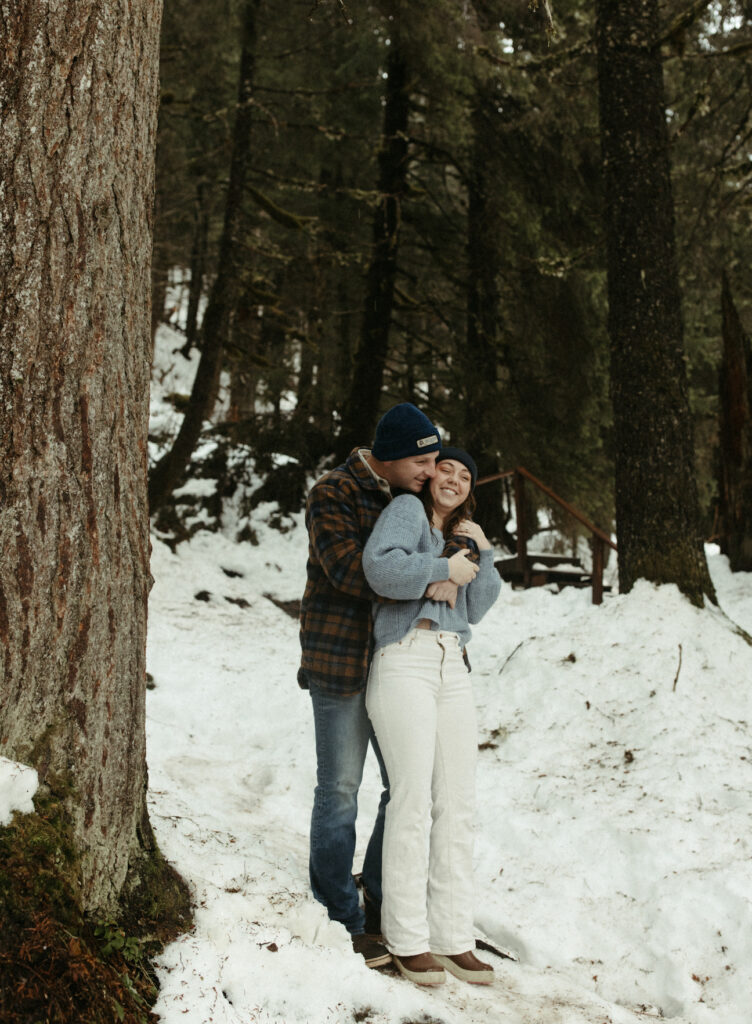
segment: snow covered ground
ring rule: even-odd
[[[301,597],[307,544],[301,516],[290,518],[287,534],[268,527],[269,506],[251,514],[259,544],[232,542],[234,523],[223,533],[200,532],[174,551],[155,536],[147,666],[155,680],[147,703],[151,817],[163,851],[192,885],[197,908],[195,929],[168,947],[160,961],[161,992],[156,1008],[165,1024],[309,1024],[369,1021],[373,1024],[634,1024],[662,1017],[680,1024],[749,1024],[752,977],[752,671],[752,650],[735,625],[752,632],[752,574],[730,574],[724,557],[712,552],[709,560],[722,609],[696,610],[673,589],[641,583],[627,596],[610,596],[596,609],[587,591],[513,591],[507,585],[469,644],[480,729],[476,858],[476,924],[496,945],[515,951],[519,962],[492,956],[498,978],[490,989],[470,987],[450,977],[439,990],[422,991],[394,974],[367,970],[350,949],[347,935],[310,896],[307,877],[308,825],[315,775],[313,728],[308,696],[295,683],[299,652],[297,623],[273,602]],[[33,779],[0,762],[0,818],[14,806],[28,811]],[[376,760],[369,756],[362,792],[358,857],[362,855],[379,794]],[[163,391],[184,389],[178,364],[155,387],[155,423],[168,419]]]
[[[632,593],[592,607],[588,591],[504,590],[470,643],[481,733],[476,858],[477,924],[496,944],[519,953],[519,963],[493,958],[498,977],[491,990],[474,989],[450,978],[444,988],[426,993],[391,975],[366,970],[350,952],[346,935],[308,895],[307,832],[314,779],[313,731],[308,696],[297,688],[298,625],[263,594],[286,600],[302,592],[306,547],[302,523],[285,535],[265,527],[259,510],[259,546],[237,545],[221,535],[199,534],[174,554],[160,541],[154,547],[149,662],[156,684],[147,701],[152,816],[162,848],[194,886],[198,909],[195,932],[174,943],[163,956],[158,1011],[167,1023],[410,1021],[616,1024],[661,1017],[698,1024],[747,1024],[752,986],[752,821],[749,681],[752,651],[730,620],[752,631],[752,578],[730,574],[721,555],[709,559],[724,611],[695,609],[672,588],[639,583]],[[366,839],[379,792],[375,761],[369,758],[363,790],[360,836]]]
[[[723,611],[695,609],[672,588],[639,584],[628,596],[610,596],[596,609],[587,591],[513,591],[507,585],[470,644],[480,728],[476,859],[477,929],[520,961],[493,959],[498,977],[492,989],[476,989],[450,978],[441,990],[420,991],[395,975],[367,970],[350,951],[348,937],[310,897],[307,878],[307,832],[315,775],[313,729],[308,696],[295,685],[299,653],[297,623],[273,603],[301,597],[307,542],[301,516],[290,518],[287,534],[268,528],[269,507],[258,507],[251,516],[258,545],[231,542],[242,522],[226,520],[224,533],[200,533],[174,552],[155,539],[148,658],[156,686],[147,699],[152,815],[163,850],[191,882],[198,907],[195,931],[172,945],[163,956],[158,1010],[167,1024],[209,1024],[442,1021],[446,1024],[618,1024],[661,1017],[691,1024],[748,1024],[752,973],[752,695],[752,650],[734,624],[752,632],[752,576],[730,573],[725,558],[711,551],[709,560]],[[186,390],[192,368],[168,354],[179,342],[163,330],[153,422],[164,427],[171,415],[161,396],[168,390]],[[369,757],[362,793],[359,838],[362,855],[379,794],[375,761]]]

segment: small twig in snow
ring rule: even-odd
[[[501,667],[498,672],[499,677],[502,674],[506,666],[512,658],[514,656],[524,643],[524,640],[519,643],[506,659]]]
[[[678,645],[679,655],[679,660],[675,678],[673,683],[672,692],[675,692],[681,668],[682,660],[682,645],[680,644]]]

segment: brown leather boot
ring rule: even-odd
[[[493,983],[494,977],[494,971],[492,966],[479,960],[471,950],[463,953],[449,956],[434,953],[434,959],[456,977],[469,983],[488,985]]]
[[[443,967],[438,964],[436,958],[429,952],[408,956],[398,956],[392,953],[392,958],[399,971],[409,980],[419,985],[430,986],[441,984],[445,982],[445,973]]]

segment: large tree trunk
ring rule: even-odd
[[[372,255],[367,276],[365,303],[360,338],[348,396],[343,411],[341,432],[338,441],[338,453],[343,457],[357,444],[368,444],[372,438],[379,414],[380,399],[388,348],[394,300],[402,204],[406,185],[408,146],[407,136],[409,107],[406,64],[401,54],[395,30],[388,58],[384,118],[384,135],[379,156],[379,183],[380,201],[374,218]]]
[[[229,339],[240,286],[243,259],[241,251],[244,197],[251,143],[253,88],[256,42],[256,16],[261,0],[246,0],[242,12],[242,31],[238,97],[233,137],[230,173],[216,275],[202,322],[201,356],[188,405],[177,436],[171,448],[153,468],[149,482],[149,503],[152,514],[164,503],[180,481],[198,441],[204,421],[211,417],[216,402],[223,356]]]
[[[128,873],[153,843],[146,813],[145,706],[145,652],[147,597],[150,586],[146,470],[150,353],[150,270],[160,2],[136,0],[127,5],[98,0],[79,0],[53,5],[14,1],[2,13],[0,192],[0,590],[0,754],[35,766],[52,794],[63,794],[81,864],[82,908],[103,912],[116,903]]]
[[[732,571],[752,571],[752,346],[744,330],[733,300],[727,274],[722,277],[722,318],[723,356],[719,373],[720,420],[719,441],[719,526],[721,551],[729,557]]]
[[[493,120],[488,113],[493,113],[498,121],[496,82],[477,86],[472,121],[474,132],[468,192],[467,236],[468,274],[466,346],[460,354],[463,390],[465,394],[464,442],[477,458],[481,474],[493,471],[494,437],[489,435],[488,418],[495,419],[499,397],[497,386],[497,366],[501,325],[500,299],[497,278],[499,267],[499,241],[503,228],[498,199],[500,162],[494,159]]]
[[[195,213],[194,234],[191,255],[189,292],[185,328],[186,341],[182,351],[185,356],[189,355],[192,348],[198,343],[199,323],[198,311],[204,287],[208,242],[208,215],[205,191],[205,185],[202,181],[198,186],[194,207]]]
[[[658,583],[675,583],[694,603],[701,604],[704,595],[715,598],[702,547],[684,350],[661,60],[658,45],[658,0],[596,0],[600,114],[606,209],[611,380],[615,435],[615,491],[620,589],[626,593],[640,576]]]
[[[476,458],[480,476],[491,475],[500,470],[497,459],[501,405],[497,380],[502,326],[501,305],[498,283],[500,239],[504,228],[501,214],[499,180],[504,168],[498,157],[497,127],[499,102],[495,79],[477,83],[472,116],[473,138],[468,185],[467,242],[468,275],[466,344],[459,353],[464,420],[462,437],[458,440]],[[478,517],[491,536],[502,536],[505,524],[498,484],[477,490]]]

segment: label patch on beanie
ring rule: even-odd
[[[423,448],[429,445],[438,443],[438,436],[434,434],[427,437],[419,439],[416,442],[418,448]]]

